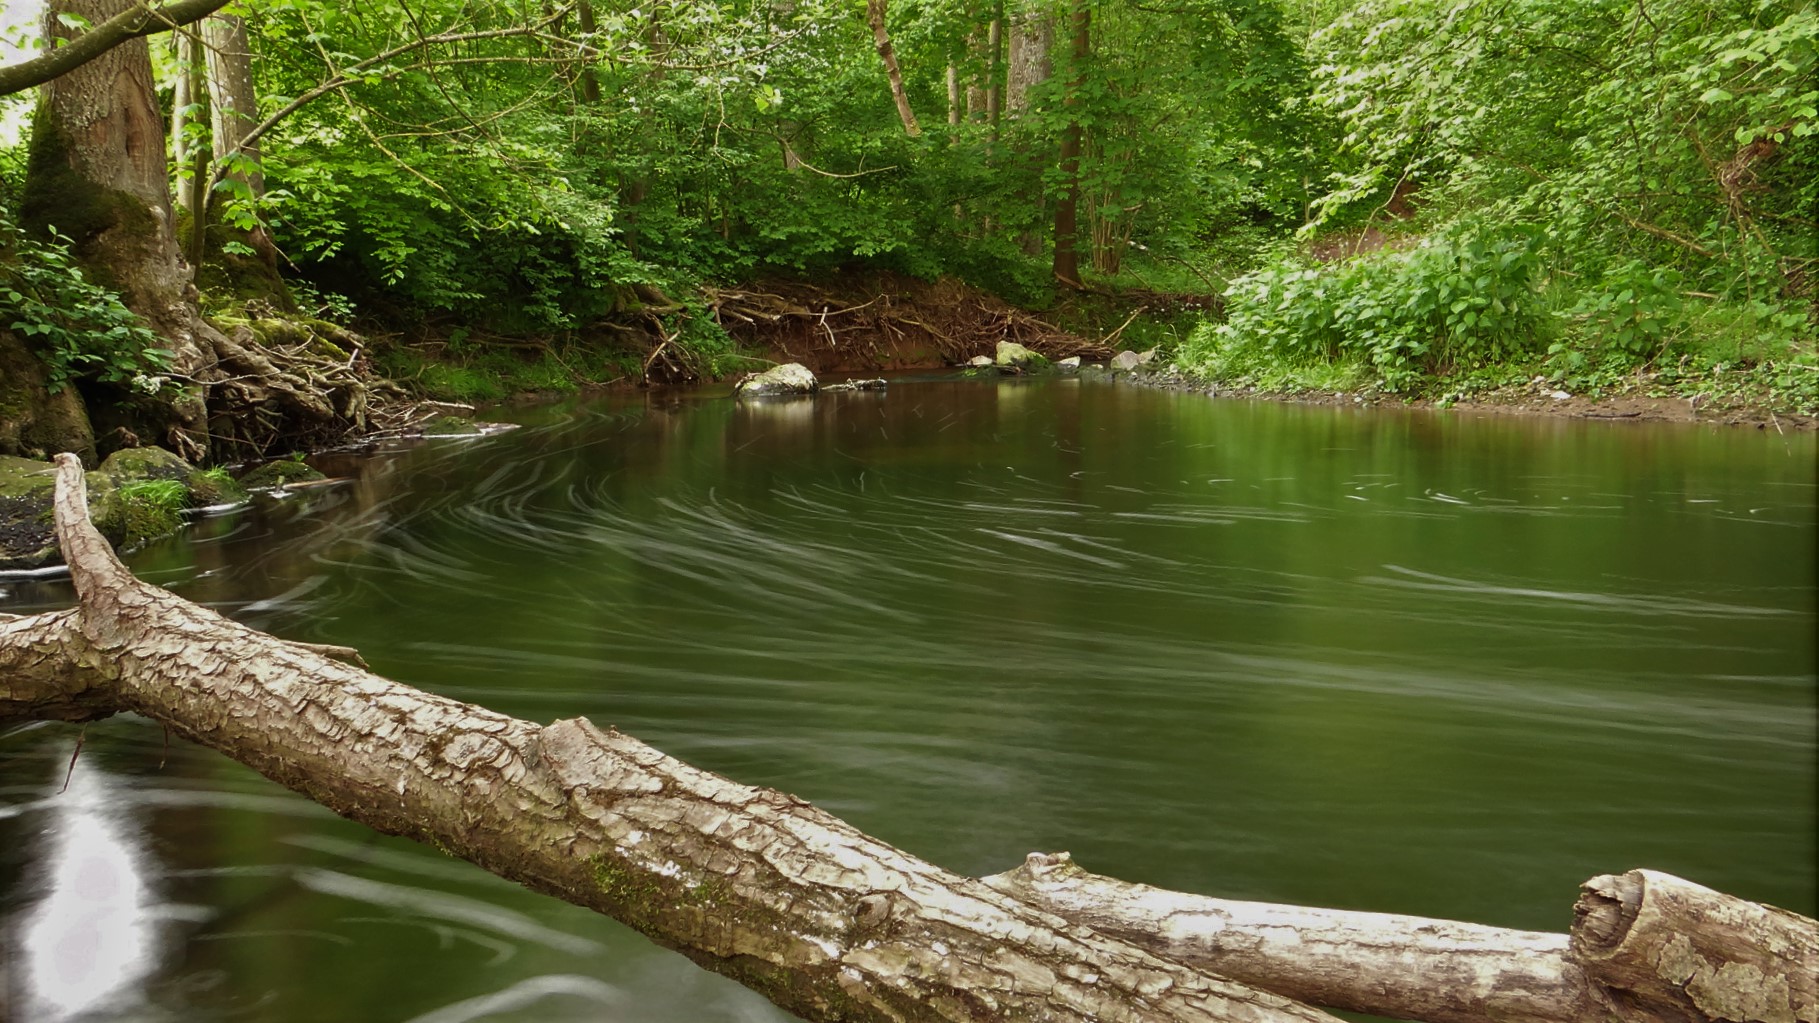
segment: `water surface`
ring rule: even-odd
[[[732,778],[790,790],[904,848],[964,874],[996,873],[1032,850],[1067,849],[1094,871],[1207,894],[1453,917],[1510,926],[1564,931],[1580,880],[1644,865],[1810,914],[1815,910],[1815,437],[1695,426],[1494,418],[1257,404],[1078,382],[902,380],[888,392],[739,407],[710,395],[619,398],[517,411],[523,430],[338,463],[354,480],[209,520],[128,560],[140,575],[280,636],[358,646],[381,674],[537,721],[584,714]],[[143,719],[90,724],[72,772],[76,727],[35,725],[0,735],[0,902],[8,941],[2,990],[15,1018],[82,1019],[781,1021],[776,1009],[601,917],[531,894],[427,848],[370,834]],[[0,609],[19,612],[64,605],[65,583],[5,581]]]

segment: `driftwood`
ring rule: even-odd
[[[133,578],[88,520],[80,462],[60,455],[55,519],[80,606],[27,617],[0,615],[0,718],[84,721],[133,710],[220,751],[353,820],[423,841],[541,891],[610,915],[811,1021],[1107,1020],[1332,1023],[1304,1002],[1438,1023],[1814,1022],[1819,923],[1646,870],[1588,881],[1571,938],[1440,921],[1214,900],[1089,875],[1060,856],[1035,855],[1020,869],[982,881],[957,876],[876,840],[791,795],[738,784],[679,762],[629,737],[578,718],[542,726],[391,682],[341,660],[356,653],[277,640]]]

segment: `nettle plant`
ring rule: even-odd
[[[0,215],[0,324],[24,336],[49,368],[49,387],[53,394],[80,378],[155,392],[164,381],[157,374],[169,368],[170,355],[160,338],[120,301],[118,294],[87,279],[69,252],[70,239],[53,231],[48,242],[31,239],[9,220]]]

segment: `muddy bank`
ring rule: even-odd
[[[1639,387],[1627,392],[1596,397],[1562,393],[1552,383],[1513,386],[1461,398],[1407,396],[1372,392],[1273,392],[1252,387],[1230,386],[1184,377],[1170,370],[1131,376],[1131,382],[1141,385],[1201,393],[1214,397],[1251,399],[1326,406],[1421,408],[1481,415],[1513,415],[1612,421],[1702,423],[1767,430],[1796,431],[1819,430],[1819,417],[1778,411],[1763,407],[1697,398],[1648,395]]]

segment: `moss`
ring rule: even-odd
[[[190,497],[187,488],[181,481],[165,479],[146,479],[123,484],[118,491],[123,531],[123,546],[133,547],[174,532],[183,525],[183,511]]]
[[[86,178],[73,169],[69,155],[74,147],[60,119],[48,104],[41,103],[35,111],[24,185],[19,202],[20,223],[33,232],[44,233],[53,227],[75,241],[78,253],[86,253],[91,243],[104,232],[115,229],[128,236],[156,236],[160,225],[143,201],[129,193],[109,188]],[[85,267],[100,277],[107,276],[102,266]],[[120,282],[101,279],[102,284],[119,289]]]
[[[326,479],[323,474],[302,461],[294,459],[283,459],[264,464],[241,476],[238,481],[239,485],[247,491],[276,488],[299,482]]]
[[[612,853],[601,853],[589,861],[595,883],[600,892],[613,902],[628,906],[646,905],[663,895],[663,889],[648,872],[627,869]]]

